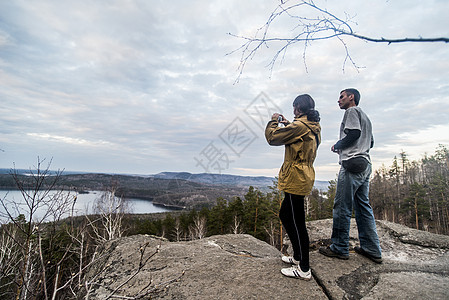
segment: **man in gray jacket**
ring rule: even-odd
[[[324,255],[341,259],[349,259],[349,232],[352,213],[354,208],[358,230],[360,245],[355,247],[355,251],[377,263],[382,263],[382,256],[373,211],[369,203],[369,181],[372,170],[369,152],[374,143],[372,132],[372,126],[369,118],[358,106],[360,99],[360,94],[358,90],[350,88],[341,91],[338,103],[340,108],[346,110],[340,128],[340,140],[330,150],[339,154],[339,162],[341,166],[338,177],[336,193],[333,210],[333,217],[332,244],[328,247],[320,247],[319,252]]]

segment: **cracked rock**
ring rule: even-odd
[[[139,235],[119,239],[106,243],[100,253],[101,258],[89,271],[90,288],[89,299],[105,299],[111,296],[124,299],[164,299],[433,299],[446,299],[449,294],[449,237],[416,230],[386,221],[377,221],[377,227],[383,253],[383,263],[378,265],[353,251],[353,247],[358,245],[357,227],[353,219],[350,234],[350,260],[341,260],[323,256],[317,252],[318,246],[329,244],[332,227],[332,219],[308,222],[308,228],[311,246],[310,262],[313,276],[311,281],[306,281],[284,277],[279,270],[287,265],[280,260],[281,253],[275,248],[249,235],[242,234],[214,236],[203,239],[186,242],[172,242],[151,236]],[[139,264],[143,260],[147,260],[139,270]],[[141,249],[146,245],[145,252],[141,256]]]

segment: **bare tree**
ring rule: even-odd
[[[180,218],[176,218],[175,222],[174,231],[174,232],[176,236],[176,240],[178,243],[181,239],[182,234],[182,230],[181,225]]]
[[[243,233],[243,229],[241,227],[241,222],[240,218],[236,215],[234,215],[233,221],[234,221],[231,227],[231,232],[234,234],[239,234]]]
[[[38,158],[37,166],[29,170],[29,176],[22,175],[15,169],[11,170],[11,174],[17,187],[22,195],[23,200],[9,200],[7,194],[0,202],[2,208],[1,217],[11,226],[3,226],[3,233],[6,233],[14,242],[13,250],[19,253],[15,278],[8,278],[14,281],[16,288],[15,299],[27,299],[29,294],[33,293],[40,280],[42,281],[45,289],[45,271],[39,266],[39,242],[36,238],[43,223],[49,220],[56,221],[69,211],[70,205],[70,201],[75,199],[64,196],[64,190],[55,191],[56,184],[62,172],[58,171],[53,175],[49,170],[51,159],[46,168],[41,168],[46,159],[41,160]],[[8,244],[3,244],[2,247],[9,247]]]
[[[9,298],[24,299],[39,297],[45,299],[56,299],[58,292],[69,285],[71,281],[70,277],[65,284],[66,276],[62,278],[63,268],[66,275],[67,272],[63,266],[69,258],[79,254],[79,248],[70,238],[66,240],[65,226],[58,225],[62,218],[69,217],[77,197],[68,192],[56,187],[62,173],[58,171],[54,173],[50,171],[51,159],[46,167],[42,167],[45,160],[38,159],[37,165],[29,171],[29,175],[22,175],[15,169],[10,172],[18,189],[22,195],[22,200],[10,199],[7,195],[0,200],[1,214],[4,224],[0,227],[2,239],[0,241],[0,262],[1,266],[0,281],[3,285],[0,287],[1,295]],[[44,241],[47,246],[42,246]]]
[[[201,239],[205,237],[206,235],[206,218],[199,215],[197,215],[194,219],[194,224],[189,227],[190,236],[192,240],[197,239]]]
[[[29,174],[23,175],[15,169],[10,172],[18,189],[21,193],[23,199],[10,199],[8,195],[0,199],[0,213],[3,223],[0,227],[0,299],[44,299],[77,298],[85,285],[86,270],[97,258],[96,251],[97,245],[89,239],[87,232],[87,223],[75,226],[73,215],[73,208],[76,201],[76,195],[58,188],[58,182],[62,173],[61,171],[54,172],[50,171],[51,160],[47,166],[43,167],[44,160],[38,159],[37,166],[29,170]]]
[[[121,237],[123,233],[122,221],[124,216],[129,210],[126,200],[121,196],[117,196],[117,187],[113,183],[109,190],[105,191],[95,202],[94,211],[98,216],[94,221],[87,217],[94,231],[96,239],[100,241],[106,241]]]
[[[0,299],[8,298],[8,291],[12,290],[14,286],[14,282],[12,279],[16,277],[17,271],[19,267],[20,258],[20,254],[18,250],[16,242],[17,238],[17,229],[13,227],[7,231],[5,230],[2,231],[0,243],[0,283],[1,281],[0,289]]]
[[[270,227],[265,226],[265,230],[269,237],[269,244],[276,247],[277,242],[277,238],[279,234],[275,225],[271,219],[269,226]]]
[[[237,49],[230,53],[241,52],[239,71],[240,77],[247,62],[253,58],[257,51],[264,47],[269,48],[272,44],[277,44],[277,51],[269,64],[271,72],[277,60],[285,55],[287,48],[298,43],[303,43],[303,62],[307,71],[306,56],[306,50],[312,41],[319,41],[333,39],[337,39],[341,44],[345,50],[346,54],[343,64],[343,71],[348,60],[357,70],[359,68],[351,57],[345,38],[350,37],[370,42],[391,44],[392,43],[421,42],[440,42],[449,43],[449,38],[445,37],[426,38],[422,37],[393,39],[384,37],[376,38],[356,33],[353,28],[354,23],[354,17],[347,14],[343,17],[338,16],[327,10],[316,5],[313,0],[309,0],[281,1],[268,18],[265,24],[257,30],[254,36],[250,37],[237,35],[230,33],[228,34],[244,40],[244,43]],[[285,28],[281,31],[289,34],[287,36],[278,36],[277,32],[273,36],[271,30],[275,23],[286,20],[293,21],[292,28]]]

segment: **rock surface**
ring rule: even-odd
[[[100,254],[102,258],[90,270],[91,289],[89,293],[89,299],[121,298],[126,299],[384,299],[447,299],[449,294],[449,236],[436,235],[384,221],[377,222],[384,262],[379,265],[351,251],[349,260],[332,259],[318,253],[317,247],[330,244],[332,220],[321,220],[308,223],[311,246],[311,264],[313,275],[311,281],[306,281],[285,277],[280,273],[280,269],[287,266],[280,259],[281,253],[275,248],[248,235],[230,235],[214,236],[199,240],[184,242],[169,242],[163,239],[142,235],[133,236],[111,241],[105,245]],[[353,220],[350,235],[351,248],[358,244],[356,225]]]

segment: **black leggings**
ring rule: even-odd
[[[305,196],[292,194],[285,192],[285,196],[280,209],[279,216],[291,242],[293,250],[293,256],[295,260],[300,261],[301,270],[305,271],[309,270],[309,239],[305,221],[304,200]]]

